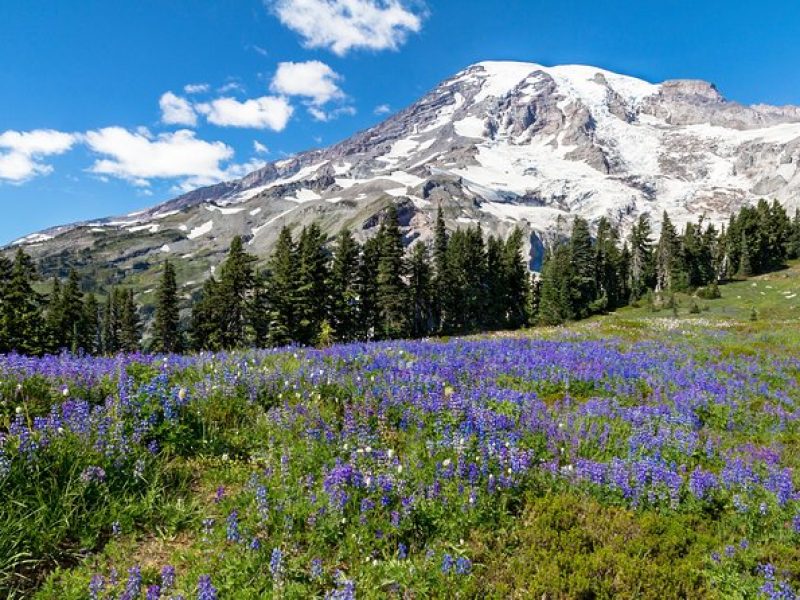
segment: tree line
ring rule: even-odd
[[[780,268],[787,259],[800,258],[800,212],[790,219],[781,204],[762,200],[755,206],[745,206],[720,229],[703,220],[686,224],[680,234],[664,212],[659,240],[655,240],[648,215],[641,215],[624,241],[608,219],[600,219],[594,237],[585,219],[575,217],[569,238],[551,245],[545,254],[541,276],[531,277],[523,255],[524,235],[517,227],[506,239],[484,235],[480,225],[448,231],[440,208],[431,244],[416,242],[406,251],[395,206],[388,207],[376,235],[361,244],[344,228],[330,245],[317,224],[304,227],[297,236],[284,226],[265,268],[258,270],[256,257],[246,252],[242,238],[234,238],[224,261],[187,306],[180,299],[175,268],[168,260],[163,265],[147,347],[148,351],[223,350],[249,346],[318,345],[340,342],[412,338],[518,328],[535,324],[553,325],[612,310],[654,295],[697,290],[708,297],[718,296],[717,283],[738,276],[749,276]],[[43,354],[66,350],[103,354],[142,349],[143,324],[131,288],[109,289],[102,300],[81,291],[79,275],[73,270],[64,283],[55,277],[47,294],[36,291],[37,273],[33,261],[20,247],[12,261],[0,256],[0,352]],[[188,327],[182,326],[181,309],[189,310]]]
[[[388,208],[376,235],[360,245],[348,229],[341,231],[330,249],[316,223],[302,229],[296,239],[288,226],[281,230],[273,253],[264,270],[254,269],[256,258],[245,252],[241,238],[235,238],[217,276],[208,279],[192,308],[189,340],[193,349],[224,349],[243,346],[307,345],[466,333],[489,329],[517,328],[529,322],[530,277],[523,254],[524,242],[523,231],[516,229],[504,240],[494,236],[485,237],[479,225],[447,233],[441,210],[437,214],[433,244],[415,243],[405,252],[397,211],[393,205]]]
[[[737,277],[746,277],[778,269],[789,259],[800,258],[800,212],[796,211],[792,220],[777,200],[771,204],[762,199],[754,206],[746,206],[731,216],[727,225],[718,229],[701,217],[697,223],[687,223],[679,233],[665,211],[663,215],[659,240],[654,239],[649,217],[642,214],[621,246],[619,232],[603,217],[598,223],[596,235],[592,238],[587,221],[575,217],[570,238],[548,249],[540,279],[537,283],[534,322],[551,325],[558,324],[611,310],[656,295],[696,291],[703,297],[719,297],[718,283]]]

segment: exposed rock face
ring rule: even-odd
[[[642,213],[650,213],[657,222],[664,209],[679,223],[704,215],[712,221],[725,221],[731,211],[762,196],[775,197],[794,211],[800,192],[800,107],[746,106],[727,101],[713,85],[702,81],[678,80],[655,84],[586,66],[547,67],[528,63],[489,62],[476,64],[439,85],[418,102],[376,126],[331,147],[271,163],[241,179],[196,190],[147,211],[123,217],[56,228],[21,240],[50,272],[74,265],[112,263],[115,269],[106,279],[120,278],[134,268],[146,272],[167,256],[183,264],[194,286],[220,261],[233,235],[243,235],[254,252],[266,258],[283,224],[301,226],[317,220],[332,237],[342,226],[350,226],[362,239],[374,233],[381,213],[390,201],[400,204],[407,241],[430,238],[436,207],[442,205],[450,227],[480,222],[486,232],[505,236],[517,224],[528,231],[531,267],[540,265],[543,243],[562,232],[575,213],[594,222],[604,215],[625,227]]]

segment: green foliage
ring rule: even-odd
[[[183,335],[180,325],[180,313],[176,275],[174,267],[169,261],[165,261],[161,281],[157,293],[157,301],[153,329],[153,336],[151,349],[156,352],[173,353],[183,351]]]

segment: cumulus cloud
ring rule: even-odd
[[[183,125],[194,127],[197,123],[197,116],[192,105],[187,99],[180,97],[169,91],[162,95],[159,101],[159,105],[162,113],[162,122],[166,124]]]
[[[48,174],[52,171],[52,167],[42,162],[42,158],[67,152],[78,141],[79,135],[46,129],[39,129],[25,132],[10,130],[0,133],[0,180],[5,180],[14,183],[21,183],[35,176]]]
[[[304,62],[283,62],[279,64],[270,86],[272,92],[288,96],[299,96],[308,98],[314,105],[322,105],[332,100],[344,97],[343,93],[336,82],[342,77],[325,63],[315,60]]]
[[[256,140],[254,140],[253,145],[254,151],[258,154],[267,154],[269,153],[269,149],[263,144]]]
[[[282,24],[301,36],[304,45],[309,48],[327,48],[341,57],[354,49],[382,50],[399,48],[411,33],[420,32],[424,14],[412,11],[400,0],[265,0],[266,4],[272,9]]]
[[[210,102],[195,105],[196,110],[205,116],[209,122],[219,126],[264,129],[270,129],[274,131],[282,131],[286,126],[293,113],[294,109],[284,97],[265,96],[263,97],[241,101],[231,97],[221,97]]]
[[[381,104],[374,109],[374,114],[379,116],[384,115],[390,114],[392,111],[391,107],[387,104]]]
[[[185,85],[183,89],[186,94],[197,94],[209,92],[210,88],[209,84],[205,83],[201,83],[199,84],[189,84]]]
[[[196,138],[195,132],[188,130],[165,133],[156,136],[145,130],[130,131],[121,127],[109,127],[86,133],[84,138],[90,150],[105,157],[96,160],[90,169],[92,173],[116,177],[146,188],[152,178],[183,178],[195,181],[213,182],[227,179],[227,171],[220,164],[231,159],[234,153],[231,147],[221,142],[209,142]]]

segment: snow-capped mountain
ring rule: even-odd
[[[656,223],[665,209],[677,223],[705,215],[712,221],[724,221],[734,209],[761,197],[776,198],[794,211],[800,192],[800,107],[746,106],[725,100],[713,85],[700,81],[678,80],[655,84],[588,66],[546,67],[532,63],[488,62],[476,64],[448,79],[416,103],[378,125],[333,146],[269,164],[239,180],[199,189],[141,213],[56,228],[18,240],[50,270],[70,265],[111,264],[107,279],[151,269],[167,256],[184,262],[184,273],[198,282],[212,270],[235,233],[244,236],[254,253],[266,257],[282,225],[318,222],[332,235],[347,225],[364,238],[375,230],[381,212],[390,201],[398,203],[408,240],[430,237],[436,206],[442,205],[450,226],[480,222],[486,231],[503,235],[517,224],[530,232],[531,266],[538,267],[542,240],[564,228],[576,214],[594,221],[605,215],[624,227],[641,213],[650,213]]]

